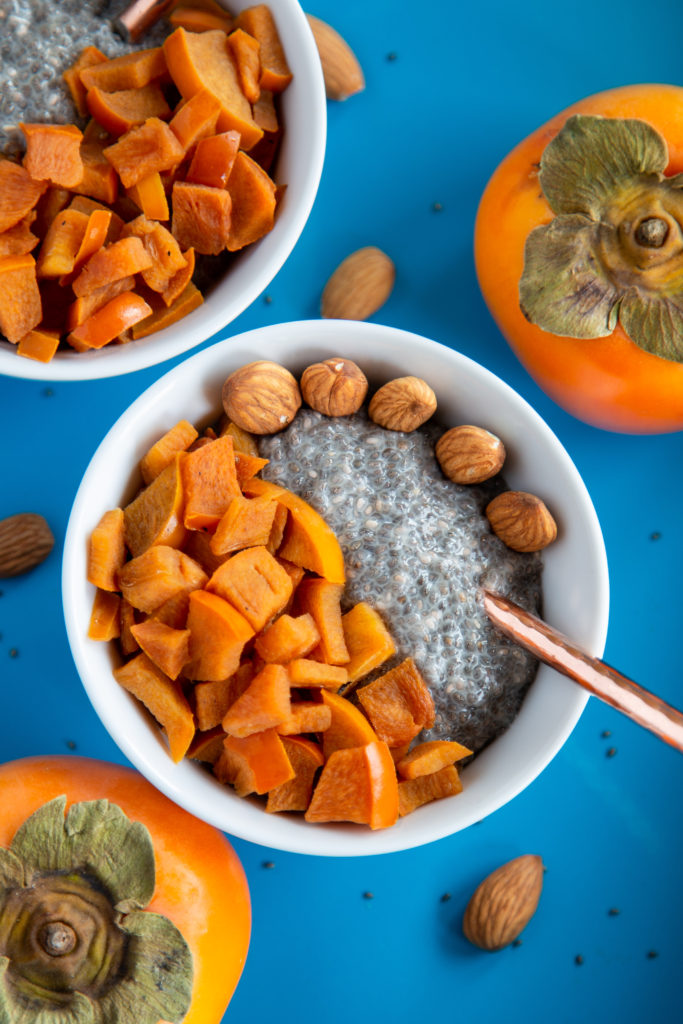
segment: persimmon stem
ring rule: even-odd
[[[647,217],[640,222],[635,231],[635,241],[640,245],[647,248],[661,248],[664,244],[667,238],[669,231],[669,226],[666,221],[661,218],[655,217]]]
[[[72,952],[77,943],[77,936],[73,928],[67,923],[60,921],[50,921],[39,932],[38,940],[42,949],[51,957],[59,957],[67,955]]]

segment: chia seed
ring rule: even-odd
[[[538,554],[521,554],[508,549],[491,531],[483,509],[506,485],[500,477],[476,487],[463,487],[445,479],[434,456],[434,445],[443,430],[431,423],[409,435],[385,430],[372,423],[364,410],[350,418],[332,419],[304,408],[285,432],[259,439],[260,455],[269,459],[263,477],[295,491],[317,509],[337,535],[346,559],[347,580],[342,605],[344,611],[363,600],[379,611],[396,643],[397,655],[363,680],[364,684],[411,655],[432,692],[436,713],[434,728],[422,732],[420,739],[455,739],[477,752],[507,728],[517,713],[538,666],[536,660],[492,627],[477,594],[482,586],[502,594],[540,615],[542,560]]]

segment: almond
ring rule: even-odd
[[[489,479],[502,469],[506,454],[504,446],[498,437],[483,428],[471,425],[461,425],[448,430],[436,443],[435,454],[443,472],[451,480],[460,484],[477,484]]]
[[[344,416],[356,413],[363,403],[368,387],[368,381],[361,369],[354,362],[336,356],[314,364],[306,368],[301,378],[300,384],[303,397],[310,407],[326,416]]]
[[[364,76],[360,65],[352,49],[339,33],[327,23],[316,17],[309,14],[307,18],[319,53],[327,97],[332,100],[341,101],[363,90],[365,86]]]
[[[395,277],[395,268],[393,262],[383,251],[376,247],[368,246],[355,251],[345,258],[330,277],[323,291],[321,303],[321,317],[357,320],[365,320],[380,308],[387,300],[393,288]]]
[[[20,513],[0,521],[0,577],[4,578],[14,576],[29,571],[45,560],[54,546],[54,537],[48,523],[41,515],[32,513]]]
[[[542,500],[533,494],[520,491],[507,491],[500,494],[487,505],[485,513],[495,534],[511,549],[520,552],[534,552],[544,548],[554,541],[557,535],[557,526],[553,517]]]
[[[226,417],[244,431],[259,435],[279,432],[291,423],[301,405],[301,394],[295,377],[284,367],[277,363],[265,360],[259,360],[246,365],[231,374],[224,383],[222,391],[222,400]]]
[[[407,376],[389,381],[374,394],[369,404],[368,411],[370,418],[376,423],[386,429],[407,432],[417,429],[435,412],[437,403],[436,397],[430,386],[422,379],[412,376]]]
[[[487,951],[498,951],[514,940],[526,926],[537,909],[543,882],[543,866],[541,857],[537,855],[523,855],[508,862],[494,871],[477,887],[466,909],[463,921],[463,930],[466,937],[473,944]]]

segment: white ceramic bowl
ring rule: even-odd
[[[484,425],[503,438],[509,454],[503,474],[511,487],[541,494],[553,510],[559,522],[559,539],[543,553],[544,615],[549,622],[598,657],[603,651],[608,619],[608,577],[602,535],[589,495],[570,457],[539,415],[505,383],[471,360],[435,342],[398,330],[376,324],[329,320],[300,322],[262,328],[225,340],[191,357],[157,381],[115,423],[94,455],[77,494],[67,530],[63,568],[63,597],[67,630],[76,665],[95,710],[126,757],[165,794],[185,808],[230,834],[274,848],[320,855],[366,855],[406,849],[452,834],[487,816],[519,793],[542,771],[567,739],[588,698],[580,687],[542,665],[513,725],[463,770],[464,793],[427,805],[382,832],[357,826],[307,824],[300,816],[267,814],[259,802],[239,798],[194,762],[172,763],[159,730],[146,713],[112,678],[113,646],[91,641],[86,636],[95,588],[86,582],[86,556],[88,537],[104,511],[131,499],[139,483],[137,462],[152,443],[180,418],[206,424],[220,412],[220,386],[228,373],[253,359],[266,358],[281,362],[297,374],[313,361],[339,355],[357,361],[375,386],[391,378],[416,372],[430,383],[438,397],[438,419],[446,426],[470,422]]]
[[[297,0],[269,0],[290,66],[294,74],[291,84],[282,96],[283,139],[274,174],[276,181],[287,185],[272,231],[237,256],[225,276],[205,298],[204,304],[177,323],[145,338],[122,345],[113,344],[89,353],[59,351],[51,362],[45,364],[16,355],[16,346],[0,340],[0,374],[28,379],[59,380],[85,380],[115,376],[148,367],[181,354],[209,338],[239,316],[270,283],[291,253],[305,225],[316,195],[322,170],[326,137],[326,96],[318,52],[305,15]],[[250,5],[251,0],[230,0],[230,10],[235,12]]]

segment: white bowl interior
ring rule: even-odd
[[[148,367],[178,355],[201,343],[239,316],[271,282],[292,251],[304,227],[315,199],[323,165],[326,135],[326,96],[318,52],[305,15],[297,0],[269,0],[290,66],[295,75],[282,97],[283,139],[274,174],[277,182],[288,185],[279,207],[274,228],[268,235],[238,254],[224,278],[206,295],[204,304],[177,323],[145,338],[122,345],[114,344],[89,353],[59,351],[51,362],[46,364],[17,356],[16,346],[0,340],[0,374],[28,379],[57,380],[85,380],[115,376]],[[234,13],[250,4],[250,0],[230,0],[230,8]]]
[[[143,709],[117,684],[112,675],[113,653],[111,645],[89,641],[86,634],[95,589],[86,582],[87,539],[103,512],[131,497],[137,462],[153,442],[180,418],[207,423],[220,411],[220,386],[230,371],[256,358],[280,361],[295,373],[316,360],[340,355],[357,361],[373,383],[416,372],[435,388],[439,419],[445,426],[475,422],[502,437],[509,455],[503,473],[509,486],[537,493],[548,502],[558,521],[559,539],[544,552],[543,595],[545,619],[597,657],[603,653],[608,617],[608,575],[602,534],[589,495],[570,457],[538,414],[510,387],[473,361],[435,342],[385,326],[347,321],[307,321],[261,328],[218,343],[189,358],[150,387],[115,423],[92,458],[74,502],[65,542],[63,570],[63,598],[68,635],[76,665],[93,706],[124,755],[163,792],[185,808],[230,834],[274,848],[320,855],[366,855],[406,849],[447,836],[487,816],[519,793],[540,773],[567,739],[588,698],[581,687],[542,665],[513,725],[463,770],[464,793],[426,806],[381,832],[354,825],[312,825],[293,815],[268,815],[258,802],[238,798],[195,762],[172,763],[160,732]]]

